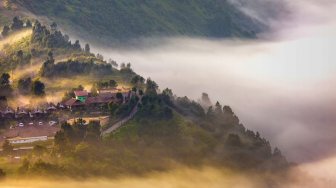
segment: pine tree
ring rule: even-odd
[[[11,30],[14,30],[12,31],[17,30],[18,30],[22,28],[23,28],[23,21],[18,18],[19,17],[15,17],[14,16],[13,21],[11,25]]]
[[[90,53],[90,48],[89,44],[86,44],[85,47],[85,51],[86,53]]]
[[[80,40],[76,40],[74,46],[75,49],[81,49],[81,47],[79,41]]]
[[[26,26],[27,28],[31,28],[32,26],[32,24],[30,20],[27,20],[26,22]]]

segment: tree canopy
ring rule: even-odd
[[[32,90],[34,95],[39,96],[44,96],[45,94],[45,84],[39,80],[35,80],[34,82],[33,80],[32,86]]]

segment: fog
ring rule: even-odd
[[[113,179],[88,178],[81,180],[77,180],[65,178],[60,179],[44,178],[40,177],[25,179],[27,178],[8,179],[1,182],[4,188],[78,188],[93,188],[97,187],[104,188],[127,188],[131,187],[138,188],[154,188],[158,187],[167,188],[174,188],[178,187],[183,188],[202,188],[206,187],[217,188],[267,188],[271,187],[284,188],[302,188],[300,187],[312,188],[320,187],[327,188],[332,188],[336,182],[332,179],[330,179],[330,174],[331,170],[328,171],[327,165],[330,161],[322,162],[317,170],[327,175],[321,177],[321,173],[315,174],[309,174],[302,171],[313,167],[311,165],[294,169],[290,172],[291,178],[285,180],[277,177],[271,174],[245,173],[222,169],[207,167],[202,167],[195,169],[180,167],[168,172],[161,172],[151,173],[141,177],[135,176],[122,177]],[[331,162],[335,163],[335,159]]]
[[[197,100],[203,92],[207,92],[213,102],[218,101],[223,104],[230,105],[246,127],[259,132],[275,146],[278,146],[289,160],[300,163],[289,173],[291,181],[285,182],[278,181],[280,187],[292,188],[303,187],[331,187],[336,184],[336,175],[333,171],[336,167],[336,90],[334,84],[336,80],[336,2],[329,0],[301,0],[293,2],[288,1],[286,7],[290,15],[279,15],[281,19],[277,17],[265,18],[275,9],[256,10],[262,0],[252,0],[242,4],[242,9],[256,18],[272,26],[272,31],[261,35],[259,40],[244,40],[236,39],[224,40],[200,38],[190,38],[180,37],[174,38],[144,39],[136,46],[125,48],[108,48],[100,46],[90,46],[93,51],[104,55],[106,59],[111,58],[120,62],[131,62],[134,71],[145,77],[150,77],[159,83],[161,89],[168,87],[172,89],[176,95],[188,97]],[[177,168],[173,171],[169,172],[150,174],[143,177],[126,177],[112,180],[100,179],[95,179],[83,181],[67,180],[45,180],[33,179],[8,180],[4,182],[6,188],[37,187],[49,188],[60,187],[159,187],[167,188],[174,187],[234,187],[241,188],[268,187],[261,176],[204,167],[200,169]],[[233,0],[231,2],[245,2]]]
[[[231,105],[243,124],[248,128],[259,132],[267,138],[275,146],[279,146],[290,161],[301,162],[308,162],[331,156],[336,152],[335,146],[336,140],[335,132],[336,112],[336,94],[333,84],[335,80],[336,63],[336,20],[334,20],[336,3],[327,0],[323,1],[300,1],[288,3],[292,13],[290,21],[279,21],[277,26],[273,28],[273,32],[262,35],[260,40],[243,41],[238,39],[224,40],[219,40],[199,38],[182,38],[146,39],[139,43],[143,45],[128,48],[110,49],[95,46],[94,50],[103,54],[105,58],[111,58],[121,62],[131,62],[133,67],[136,72],[146,77],[150,77],[159,83],[161,90],[169,86],[178,96],[187,96],[193,99],[197,100],[202,92],[207,92],[213,101],[217,100],[224,104]]]
[[[77,181],[66,179],[62,181],[39,179],[29,180],[23,179],[15,181],[11,180],[5,182],[5,188],[56,188],[60,187],[65,188],[72,188],[79,187],[84,188],[99,187],[103,188],[108,187],[120,187],[153,188],[159,186],[163,188],[183,187],[184,188],[213,187],[226,187],[239,188],[243,187],[250,188],[260,186],[260,182],[256,181],[252,183],[247,176],[239,175],[231,171],[224,171],[212,168],[196,169],[179,168],[181,169],[163,173],[155,173],[142,177],[127,177],[110,180],[104,179],[88,179],[84,181]]]

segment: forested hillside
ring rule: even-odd
[[[14,3],[27,9],[35,14],[42,16],[46,16],[50,19],[57,22],[60,26],[68,29],[76,30],[76,34],[88,36],[89,34],[97,38],[107,37],[114,40],[123,41],[141,37],[164,36],[175,36],[179,35],[217,37],[244,37],[253,38],[260,32],[267,28],[257,21],[247,16],[225,0],[157,0],[153,1],[145,0],[130,0],[126,1],[118,0],[101,0],[97,1],[85,0],[75,0],[71,1],[61,0],[41,0],[37,1],[31,0],[15,0]]]
[[[0,109],[7,109],[16,107],[23,104],[17,99],[21,98],[29,102],[25,107],[35,109],[52,97],[56,103],[63,104],[68,108],[57,109],[38,121],[42,122],[46,118],[55,119],[59,122],[59,129],[53,133],[53,140],[43,144],[50,145],[34,145],[32,150],[21,156],[23,160],[14,165],[3,159],[14,154],[13,146],[8,142],[4,142],[0,156],[0,170],[9,176],[19,174],[26,177],[33,175],[38,175],[80,177],[97,176],[104,177],[115,177],[119,175],[140,175],[152,172],[169,170],[177,164],[198,167],[207,165],[245,171],[254,171],[258,173],[280,173],[286,170],[290,165],[278,148],[272,149],[270,143],[259,134],[245,128],[229,106],[223,106],[218,102],[211,106],[209,97],[203,97],[202,105],[185,97],[178,97],[168,88],[161,91],[154,80],[144,78],[134,72],[129,64],[120,63],[119,69],[116,69],[117,63],[112,60],[107,61],[99,54],[91,54],[89,43],[82,48],[79,41],[73,43],[69,41],[69,37],[57,30],[57,24],[46,26],[37,21],[23,20],[16,17],[7,25],[8,29],[2,36],[0,43],[6,40],[6,44],[1,48],[3,52],[0,57],[0,69],[3,73],[0,77]],[[16,131],[25,132],[25,128],[14,126],[21,122],[31,122],[30,116],[17,119],[1,115],[0,122],[0,131],[5,132]],[[67,102],[75,100],[75,91],[87,93],[86,89],[90,91],[90,95],[82,107],[77,107]],[[107,89],[119,91],[115,94],[116,99],[104,102],[102,97],[110,93],[99,93]],[[108,119],[103,126],[99,115],[104,115]],[[123,123],[112,132],[106,131],[115,126],[119,122]],[[122,95],[120,88],[126,88],[126,96]],[[99,119],[86,122],[85,117]],[[23,127],[33,129],[34,123]],[[7,43],[12,38],[19,38],[14,42]],[[91,101],[95,102],[93,106],[86,106]],[[43,128],[40,124],[38,133]]]

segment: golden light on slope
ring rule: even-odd
[[[158,173],[143,177],[129,177],[111,180],[101,179],[91,179],[83,181],[67,180],[58,181],[38,179],[34,180],[14,180],[16,181],[9,180],[2,183],[2,188],[60,188],[58,187],[67,188],[115,188],[113,187],[120,188],[158,188],[156,187],[165,188],[201,188],[205,187],[218,188],[246,188],[261,187],[254,179],[252,183],[248,177],[235,175],[234,172],[218,170],[211,168],[206,168],[197,170],[195,169],[186,169],[182,169],[164,173]]]
[[[8,44],[12,44],[22,39],[23,38],[28,36],[32,34],[32,30],[30,29],[25,29],[14,33],[7,37],[4,37],[6,38],[0,40],[0,50],[2,50],[5,45]]]

